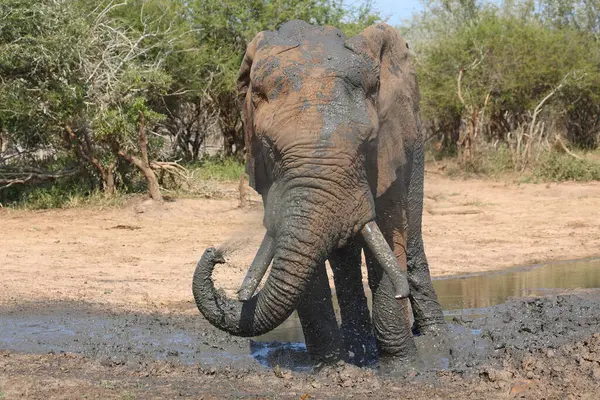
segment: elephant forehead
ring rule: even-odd
[[[257,109],[256,116],[254,121],[257,131],[270,137],[280,150],[284,153],[293,148],[303,149],[307,151],[315,151],[314,157],[325,157],[333,152],[357,148],[360,143],[369,136],[371,131],[377,127],[377,114],[375,108],[358,93],[356,100],[346,94],[341,80],[326,80],[322,82],[313,82],[306,84],[304,91],[290,93],[282,102],[271,102]]]
[[[321,42],[305,41],[294,47],[287,46],[274,46],[264,47],[257,53],[257,60],[253,66],[251,74],[252,85],[257,90],[266,93],[275,89],[275,96],[268,99],[272,100],[283,92],[299,91],[304,88],[305,83],[312,81],[339,78],[345,79],[352,86],[365,88],[372,84],[377,79],[371,68],[364,59],[339,44],[329,47]]]

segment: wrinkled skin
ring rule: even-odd
[[[260,32],[249,45],[239,73],[238,88],[244,103],[247,167],[251,185],[262,195],[264,202],[264,224],[274,243],[272,267],[264,287],[248,301],[240,302],[229,299],[216,292],[211,277],[214,264],[223,261],[218,251],[209,248],[198,263],[192,287],[198,308],[213,325],[234,335],[256,336],[272,330],[298,308],[309,352],[315,361],[347,359],[349,353],[358,364],[364,363],[374,341],[380,356],[403,360],[416,357],[416,349],[408,320],[408,299],[396,300],[392,282],[359,234],[368,221],[376,222],[401,266],[407,270],[411,304],[416,329],[423,333],[441,328],[445,322],[431,282],[421,234],[424,166],[423,141],[418,114],[419,95],[415,73],[410,61],[407,44],[394,29],[385,24],[374,25],[349,40],[336,28],[311,26],[302,21],[290,21],[275,32]],[[341,330],[337,327],[324,265],[327,258],[331,264],[342,316]],[[373,294],[372,322],[369,314],[361,280],[360,255],[364,247],[370,286]]]

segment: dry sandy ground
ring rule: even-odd
[[[181,333],[193,336],[190,345],[199,355],[219,349],[247,351],[247,341],[226,335],[205,324],[193,305],[190,286],[195,263],[207,246],[227,243],[238,250],[230,255],[228,264],[217,267],[215,283],[231,292],[237,289],[262,237],[262,207],[257,196],[251,195],[252,203],[243,210],[238,207],[235,185],[225,185],[223,199],[180,199],[160,205],[134,198],[121,207],[102,208],[92,207],[38,212],[0,209],[0,331],[6,332],[0,340],[12,347],[11,340],[33,340],[30,346],[45,345],[33,339],[14,337],[11,326],[18,326],[19,332],[31,329],[51,335],[57,325],[82,321],[74,336],[66,336],[64,347],[86,351],[65,354],[43,351],[26,354],[0,348],[0,399],[140,399],[181,397],[202,399],[241,398],[317,399],[321,398],[500,399],[520,397],[531,399],[596,399],[600,388],[600,336],[590,334],[600,322],[598,294],[587,300],[570,298],[514,305],[489,320],[493,349],[500,349],[501,369],[491,369],[483,364],[469,368],[438,371],[434,378],[382,379],[373,376],[373,372],[343,365],[314,375],[225,366],[215,368],[182,363],[176,351],[158,348],[151,339],[140,344],[130,334],[134,330],[147,330],[146,336],[155,339]],[[600,183],[535,185],[473,180],[452,180],[428,172],[424,219],[424,238],[433,276],[484,271],[539,262],[600,256]],[[503,336],[517,332],[515,344],[532,336],[542,347],[530,346],[518,354],[519,345],[505,345]],[[533,335],[539,321],[553,329],[557,344],[547,350],[546,336]],[[159,360],[154,356],[164,350],[173,360]],[[64,339],[48,336],[51,343]],[[560,341],[571,332],[574,337]],[[521,311],[522,317],[510,322]]]
[[[0,209],[0,304],[20,302],[24,300],[76,300],[109,305],[120,309],[156,311],[193,310],[190,285],[195,263],[207,246],[230,242],[238,250],[230,255],[228,264],[216,268],[216,284],[231,292],[237,289],[264,233],[262,226],[262,207],[257,196],[252,193],[250,206],[242,210],[238,206],[235,190],[229,185],[224,199],[180,199],[160,205],[134,200],[119,208],[88,207],[35,212]],[[484,271],[551,260],[562,260],[600,256],[600,183],[520,184],[478,180],[453,180],[428,172],[426,179],[424,223],[424,241],[433,276]]]

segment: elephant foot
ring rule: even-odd
[[[376,364],[378,360],[378,355],[375,338],[373,337],[367,339],[355,338],[357,340],[347,341],[345,347],[348,354],[348,361],[349,363],[358,367],[367,367]]]
[[[341,351],[340,353],[331,354],[325,357],[315,357],[311,356],[312,366],[314,372],[319,372],[325,368],[337,366],[348,362],[348,357],[344,355]]]
[[[387,343],[380,340],[378,341],[379,365],[379,370],[395,370],[407,368],[420,368],[422,365],[422,361],[415,341],[411,335],[405,343]]]
[[[306,343],[308,352],[313,369],[318,370],[327,366],[332,366],[342,362],[348,362],[349,358],[347,353],[344,348],[341,347],[342,342],[341,337],[337,340],[332,340],[327,343],[323,342],[319,343],[319,345],[315,345],[314,340]]]
[[[444,318],[442,314],[441,316],[423,317],[415,316],[415,320],[413,324],[411,329],[414,336],[429,335],[433,336],[444,335],[448,331],[448,327]]]
[[[414,322],[412,326],[412,332],[414,336],[429,335],[436,336],[447,332],[447,326],[445,321],[439,321],[438,319],[434,319],[430,321],[425,321],[420,323]]]
[[[348,357],[348,362],[353,365],[359,367],[365,367],[374,365],[378,359],[377,343],[370,324],[370,319],[363,324],[346,324],[342,326],[342,332],[344,340],[344,347]]]
[[[442,369],[446,368],[453,363],[453,357],[452,348],[453,338],[448,326],[444,323],[435,323],[423,327],[425,328],[413,326],[413,332],[415,335],[415,341],[419,350],[420,355],[427,369]]]
[[[406,356],[382,355],[379,360],[378,368],[378,372],[383,375],[395,377],[410,378],[418,375],[425,369],[425,364],[418,354],[415,354],[410,356]]]
[[[313,369],[317,370],[322,368],[326,366],[330,366],[335,365],[340,362],[348,362],[349,358],[345,351],[338,347],[333,348],[335,349],[330,349],[330,351],[324,352],[319,352],[317,355],[309,350],[309,355],[311,364]]]

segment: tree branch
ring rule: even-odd
[[[145,130],[145,121],[144,116],[142,111],[139,111],[138,117],[139,131],[139,143],[141,155],[141,161],[146,169],[150,166],[148,157],[147,146],[147,138]]]
[[[65,125],[65,130],[68,139],[70,139],[71,143],[74,147],[77,155],[80,159],[86,160],[96,168],[100,174],[103,180],[105,179],[106,171],[98,159],[95,158],[92,153],[92,149],[88,146],[90,146],[89,138],[86,142],[86,146],[85,149],[82,143],[72,130],[70,126]]]
[[[30,168],[23,168],[23,169],[8,171],[3,171],[0,168],[0,190],[8,188],[15,185],[44,181],[53,181],[62,178],[75,175],[78,171],[77,170],[69,169],[59,172],[51,172]]]
[[[531,137],[535,127],[536,120],[538,115],[541,111],[542,107],[546,101],[550,99],[553,95],[563,87],[566,80],[569,75],[569,72],[563,78],[559,84],[547,95],[539,102],[535,109],[532,117],[532,121],[529,127],[529,133]]]
[[[567,154],[578,160],[583,160],[582,157],[578,156],[577,154],[573,153],[568,149],[560,136],[560,135],[557,134],[556,137],[556,141],[565,152]]]

